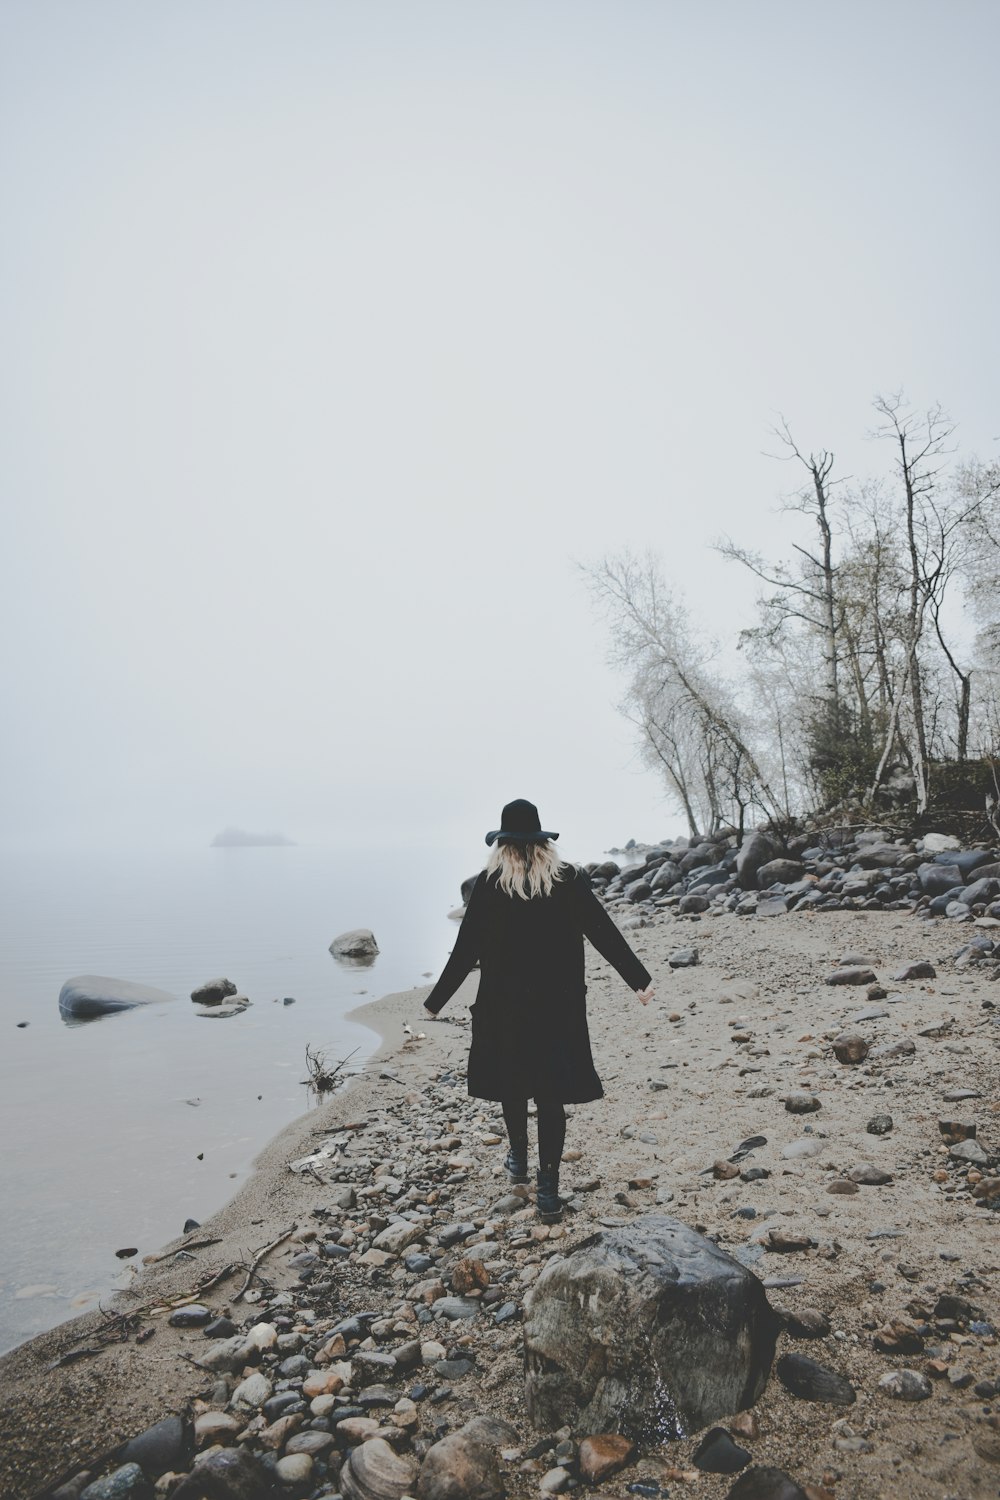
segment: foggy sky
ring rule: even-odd
[[[3,668],[2,837],[9,847],[73,840],[205,843],[223,824],[284,831],[294,838],[481,838],[509,797],[531,796],[570,850],[684,831],[658,780],[638,765],[630,728],[613,709],[623,686],[604,663],[605,637],[575,566],[622,547],[657,550],[710,630],[723,637],[748,621],[755,586],[707,549],[722,531],[766,549],[787,546],[790,522],[774,513],[791,475],[766,457],[768,425],[783,411],[803,447],[833,447],[844,475],[884,468],[888,456],[866,441],[872,394],[904,385],[917,406],[939,399],[959,422],[962,450],[996,453],[998,8],[991,0],[716,0],[712,2],[444,0],[5,0],[0,7],[0,264]]]

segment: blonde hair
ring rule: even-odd
[[[524,899],[551,895],[553,884],[568,877],[573,867],[561,861],[557,852],[550,841],[537,842],[497,844],[491,852],[486,867],[487,878],[496,877],[496,885],[509,896],[518,896]]]

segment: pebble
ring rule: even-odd
[[[580,1477],[587,1485],[597,1485],[621,1470],[631,1461],[635,1453],[635,1445],[629,1438],[618,1434],[596,1434],[584,1438],[579,1447],[578,1458]]]
[[[794,1093],[786,1096],[784,1101],[786,1111],[795,1114],[813,1113],[821,1109],[821,1102],[815,1095],[804,1093]]]
[[[823,1140],[810,1136],[804,1136],[790,1143],[781,1149],[782,1158],[791,1160],[808,1158],[817,1156],[823,1153],[826,1144]]]
[[[877,982],[877,977],[870,967],[852,964],[840,967],[826,978],[825,983],[832,986],[869,984]]]
[[[169,1325],[178,1328],[190,1328],[201,1327],[212,1320],[213,1315],[210,1309],[200,1304],[195,1303],[177,1308],[172,1311],[168,1320]]]
[[[254,1410],[263,1406],[273,1393],[273,1385],[262,1372],[254,1372],[237,1386],[233,1393],[231,1404],[236,1409]]]
[[[726,1474],[740,1472],[752,1459],[748,1450],[735,1443],[726,1429],[721,1427],[713,1427],[704,1435],[692,1455],[691,1460],[695,1467],[704,1472]]]
[[[277,1460],[274,1469],[275,1475],[281,1485],[290,1488],[310,1485],[313,1479],[314,1461],[308,1453],[292,1453]]]
[[[838,1061],[844,1064],[856,1064],[865,1060],[869,1051],[869,1043],[857,1032],[843,1032],[836,1037],[832,1044],[835,1055]]]
[[[671,968],[684,968],[697,966],[700,960],[698,948],[682,948],[671,953],[668,958],[668,963]]]
[[[887,1135],[893,1128],[893,1119],[891,1115],[883,1113],[874,1116],[867,1122],[866,1127],[867,1133],[878,1136]]]
[[[870,1163],[860,1163],[848,1173],[849,1180],[857,1184],[872,1186],[883,1186],[893,1182],[893,1177],[891,1173]]]
[[[879,1379],[878,1389],[895,1399],[907,1401],[919,1401],[929,1398],[932,1393],[932,1385],[927,1376],[915,1370],[903,1368],[889,1371]]]
[[[855,1389],[846,1378],[828,1367],[803,1355],[795,1354],[784,1354],[778,1360],[775,1369],[781,1383],[794,1395],[802,1399],[842,1405],[854,1404],[856,1397]]]
[[[128,1500],[128,1497],[137,1497],[137,1500],[144,1500],[149,1492],[149,1486],[142,1469],[137,1463],[128,1463],[108,1475],[89,1484],[82,1492],[80,1500]]]

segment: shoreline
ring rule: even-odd
[[[105,1320],[93,1312],[32,1339],[0,1360],[4,1393],[0,1490],[7,1500],[27,1500],[168,1414],[215,1404],[213,1378],[191,1361],[208,1347],[201,1330],[170,1327],[167,1306],[236,1259],[240,1271],[205,1294],[204,1302],[244,1323],[254,1308],[234,1297],[252,1256],[297,1224],[261,1267],[268,1286],[306,1306],[311,1292],[291,1262],[305,1251],[344,1174],[294,1174],[287,1167],[335,1130],[358,1124],[358,1203],[382,1205],[375,1168],[414,1153],[437,1173],[436,1214],[466,1219],[495,1244],[502,1294],[517,1306],[546,1263],[606,1225],[651,1212],[666,1212],[709,1234],[774,1287],[767,1295],[788,1311],[819,1310],[826,1329],[806,1342],[782,1340],[848,1376],[859,1397],[847,1413],[792,1397],[774,1374],[754,1412],[761,1426],[752,1457],[849,1500],[875,1500],[903,1481],[914,1500],[995,1495],[997,1469],[977,1456],[971,1443],[994,1404],[975,1389],[1000,1372],[997,1335],[936,1327],[930,1286],[943,1296],[961,1290],[988,1310],[996,1292],[995,1215],[978,1204],[942,1148],[937,1115],[974,1118],[984,1147],[996,1152],[998,1065],[992,1009],[1000,997],[986,974],[952,965],[960,934],[948,921],[919,922],[906,912],[790,912],[775,923],[732,915],[680,916],[670,909],[627,935],[653,973],[658,997],[645,1012],[595,954],[587,952],[588,1000],[596,1061],[606,1097],[570,1111],[563,1184],[576,1206],[557,1227],[538,1226],[530,1203],[506,1219],[496,1216],[508,1187],[496,1125],[500,1108],[467,1098],[463,1081],[472,976],[436,1023],[421,1017],[425,986],[387,995],[350,1012],[380,1038],[366,1066],[326,1103],[284,1128],[257,1157],[252,1176],[217,1214],[165,1252],[217,1235],[220,1242],[150,1266],[114,1306],[156,1330],[146,1343],[117,1342],[93,1356],[53,1368],[59,1357],[96,1336]],[[509,1495],[537,1495],[541,1475],[524,1409],[518,1321],[497,1327],[485,1306],[467,1336],[472,1367],[420,1412],[455,1427],[464,1411],[488,1409],[506,1417],[520,1434],[523,1457],[503,1470]],[[846,1068],[832,1055],[831,1038],[865,1006],[865,990],[829,988],[823,981],[849,952],[869,957],[889,992],[880,1014],[858,1025],[875,1045],[868,1064]],[[344,1307],[406,1308],[411,1279],[398,1258],[370,1259],[364,1232],[350,1259],[333,1262]],[[643,1455],[607,1492],[620,1495],[623,1480],[693,1485],[692,1442],[685,1440]],[[921,1353],[893,1359],[872,1344],[878,1329],[910,1314],[920,1297],[928,1299]],[[915,1406],[891,1399],[877,1384],[885,1372],[933,1360],[940,1364],[931,1398]],[[767,1140],[754,1156],[762,1180],[719,1179],[712,1167],[755,1134]],[[889,1183],[828,1194],[864,1161],[888,1168]],[[941,976],[896,984],[888,978],[902,962],[931,959]],[[699,1500],[723,1500],[732,1480],[703,1472],[696,1477]],[[803,1117],[784,1110],[785,1091],[813,1092],[822,1109]],[[765,1238],[776,1227],[803,1242],[795,1253],[779,1253]],[[435,1156],[426,1131],[460,1143],[455,1161]],[[446,1278],[458,1251],[436,1248],[434,1231],[427,1244]],[[890,1109],[894,1125],[887,1135],[870,1135],[865,1122]],[[820,1153],[801,1159],[785,1150],[811,1135]],[[699,963],[674,969],[675,949],[699,949]],[[948,1104],[945,1095],[965,1086],[977,1092],[968,1103]],[[430,1336],[452,1342],[456,1333],[436,1317]],[[426,1032],[424,1041],[407,1041],[404,1023]],[[913,1040],[912,1052],[890,1053],[901,1039]]]

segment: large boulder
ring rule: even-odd
[[[72,1020],[85,1020],[144,1005],[172,1001],[175,997],[167,992],[150,986],[105,976],[83,975],[66,980],[59,994],[59,1009],[64,1018]]]
[[[650,883],[653,892],[668,891],[682,879],[682,872],[678,864],[667,858],[658,868]]]
[[[373,933],[367,929],[354,929],[341,934],[332,941],[329,951],[336,957],[358,959],[372,959],[380,952]]]
[[[533,1425],[548,1432],[565,1424],[586,1432],[617,1432],[652,1444],[674,1439],[754,1404],[764,1389],[771,1368],[779,1322],[757,1278],[715,1244],[679,1220],[653,1213],[623,1228],[602,1233],[564,1259],[550,1263],[527,1296],[524,1329],[527,1410]]]
[[[221,1005],[228,997],[236,996],[238,992],[237,987],[232,981],[224,977],[219,977],[205,982],[191,992],[191,1000],[198,1004],[214,1006]]]
[[[780,855],[780,848],[776,841],[760,830],[753,830],[744,837],[737,855],[736,865],[737,875],[741,888],[748,891],[757,889],[757,875],[760,868]]]
[[[800,880],[804,873],[804,866],[798,861],[779,857],[768,861],[757,870],[757,887],[761,890],[765,890],[776,884],[789,884]]]

